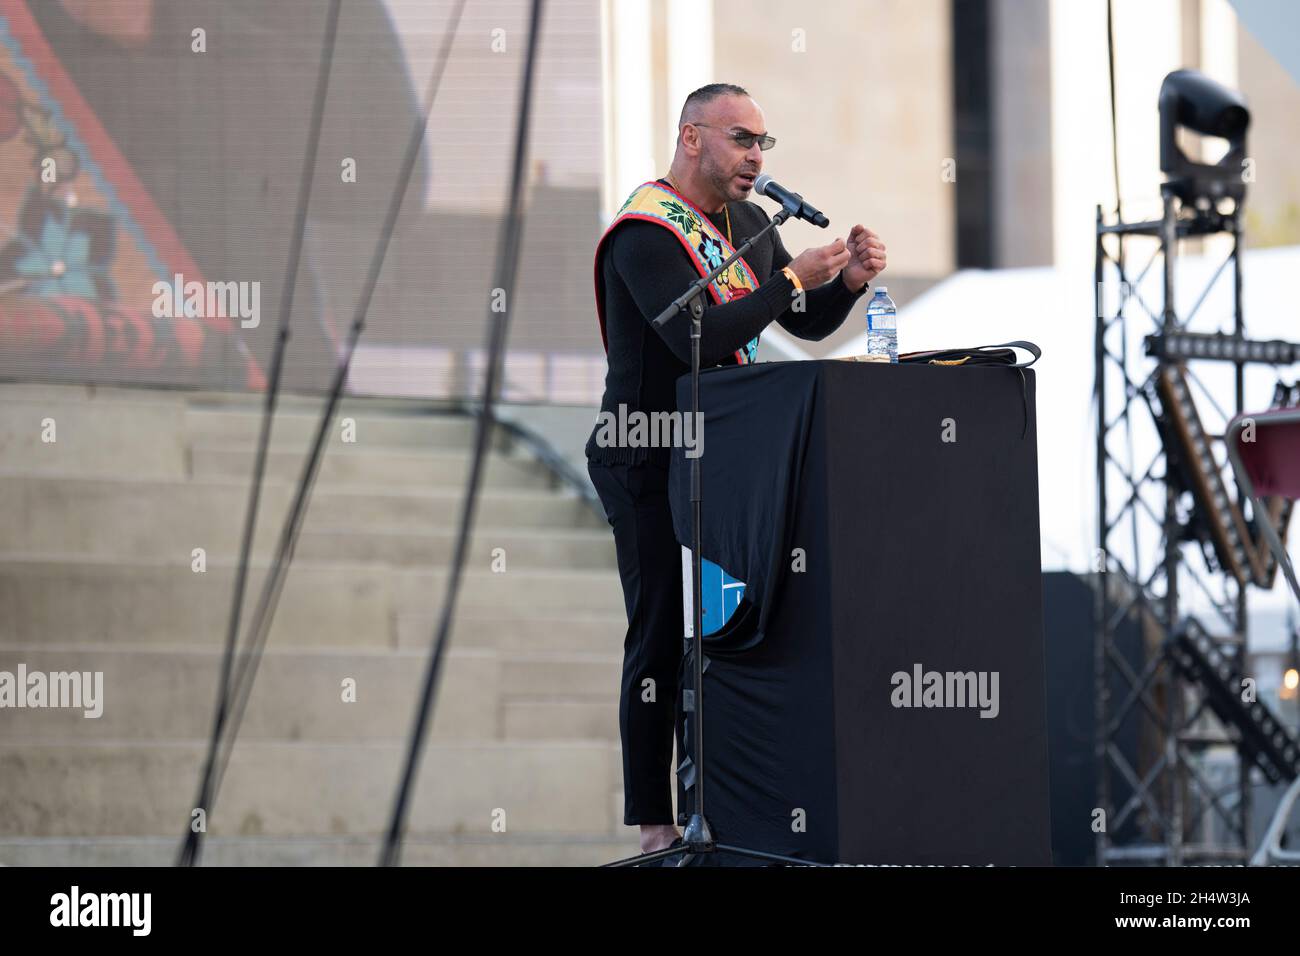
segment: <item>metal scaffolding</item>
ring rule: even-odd
[[[1176,381],[1207,400],[1226,420],[1230,416],[1184,362],[1147,358],[1135,344],[1134,333],[1165,334],[1192,330],[1211,288],[1229,271],[1233,285],[1233,335],[1243,337],[1240,204],[1225,214],[1209,204],[1185,205],[1168,184],[1162,187],[1163,216],[1156,220],[1107,222],[1097,206],[1095,258],[1095,378],[1098,545],[1095,563],[1095,670],[1097,786],[1101,825],[1095,823],[1097,864],[1185,865],[1195,863],[1239,863],[1247,860],[1250,825],[1250,763],[1240,758],[1236,731],[1209,711],[1203,689],[1178,667],[1172,651],[1193,598],[1216,619],[1207,629],[1221,654],[1244,673],[1247,617],[1245,582],[1227,570],[1206,547],[1205,517],[1195,506],[1169,434],[1170,423],[1160,389]],[[1175,272],[1183,243],[1223,235],[1231,237],[1230,251],[1195,302],[1180,315],[1175,298]],[[1160,309],[1150,308],[1141,286],[1158,262],[1163,270]],[[1151,460],[1134,461],[1135,433],[1144,428],[1160,437]],[[1235,362],[1234,411],[1243,411],[1245,361]],[[1152,249],[1137,273],[1130,266],[1137,246]],[[1134,622],[1141,637],[1139,648],[1131,646]],[[1129,644],[1121,645],[1121,625],[1128,626]],[[1225,763],[1230,782],[1223,786]]]

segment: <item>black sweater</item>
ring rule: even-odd
[[[676,409],[675,380],[690,370],[690,317],[683,311],[656,330],[650,321],[700,276],[679,241],[661,224],[629,219],[619,225],[602,250],[608,365],[601,410],[618,416],[618,405],[648,414]],[[775,229],[771,231],[744,256],[761,285],[753,293],[726,304],[709,304],[702,315],[701,368],[737,364],[734,354],[774,320],[792,335],[809,340],[821,340],[839,328],[854,303],[867,289],[852,293],[839,276],[819,288],[806,290],[804,312],[792,310],[794,286],[780,270],[792,260]],[[672,449],[659,447],[602,447],[597,444],[598,421],[584,449],[589,460],[605,463],[636,463],[647,459],[666,467]],[[759,231],[771,218],[754,202],[728,203],[734,247]],[[706,216],[726,236],[726,215],[721,211]]]

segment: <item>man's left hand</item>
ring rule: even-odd
[[[852,257],[849,263],[842,271],[843,282],[855,294],[886,268],[886,247],[875,233],[858,223],[852,229],[846,242],[846,247]]]

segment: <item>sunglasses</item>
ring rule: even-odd
[[[771,135],[753,133],[742,129],[725,130],[730,138],[745,149],[750,149],[757,142],[762,151],[766,151],[772,148],[777,141]],[[693,123],[689,125],[720,129],[710,124]]]

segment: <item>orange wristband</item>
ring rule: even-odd
[[[802,285],[794,271],[787,266],[781,269],[782,273],[787,276],[798,292],[802,293],[804,291]]]

